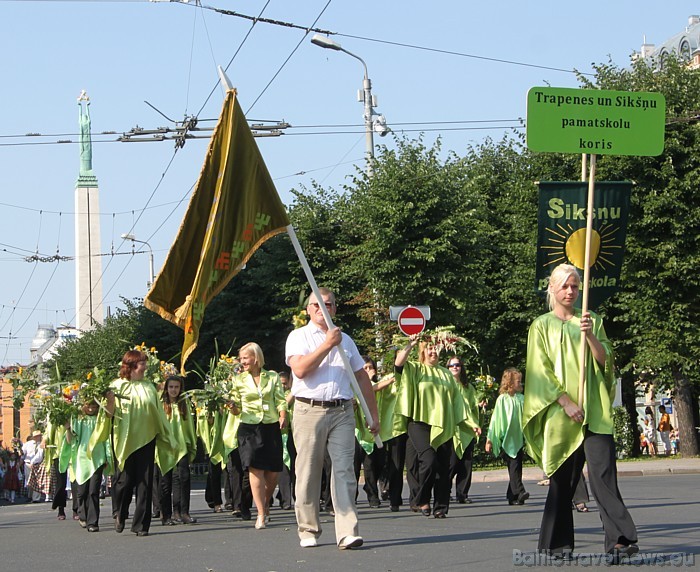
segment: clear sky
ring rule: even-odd
[[[303,28],[313,27],[334,32],[333,39],[366,61],[380,112],[397,135],[420,136],[429,146],[440,136],[444,150],[460,154],[486,137],[499,139],[525,116],[526,90],[538,85],[577,87],[572,68],[590,74],[592,62],[625,65],[644,40],[657,45],[684,29],[691,14],[700,14],[700,3],[682,0],[669,2],[638,0],[456,2],[400,0],[364,2],[341,0],[205,0],[200,8],[191,3],[132,1],[0,1],[3,121],[0,127],[0,269],[0,365],[29,362],[29,347],[39,324],[75,323],[74,262],[26,262],[25,256],[74,256],[74,189],[79,167],[77,97],[84,88],[91,99],[94,171],[99,181],[102,243],[103,261],[104,304],[113,310],[121,305],[120,297],[144,296],[148,277],[148,255],[131,253],[131,245],[119,237],[128,231],[152,245],[157,273],[173,240],[202,164],[208,140],[191,140],[175,154],[173,142],[115,143],[116,136],[138,126],[148,129],[175,126],[146,104],[146,100],[174,121],[195,114],[203,127],[212,126],[222,107],[216,65],[225,66],[249,120],[285,120],[292,125],[281,138],[256,139],[284,203],[292,202],[291,190],[318,184],[340,188],[363,164],[365,144],[362,110],[355,93],[362,87],[363,67],[349,55],[313,46]],[[273,25],[211,11],[207,6],[294,24],[299,27]],[[391,134],[374,142],[392,147]]]

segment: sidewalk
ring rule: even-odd
[[[651,458],[645,457],[640,460],[617,461],[618,477],[641,476],[657,476],[673,474],[700,474],[700,458],[682,458],[678,456],[658,457]],[[508,481],[508,473],[507,468],[493,470],[474,470],[472,478],[474,482],[487,482]],[[537,467],[523,467],[523,481],[540,481],[543,477],[542,470]]]

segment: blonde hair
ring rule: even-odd
[[[427,360],[427,349],[436,345],[431,342],[427,341],[420,341],[419,344],[418,357],[420,363],[425,364]]]
[[[549,283],[547,288],[546,299],[550,311],[554,309],[555,305],[555,297],[552,289],[558,285],[563,286],[570,277],[575,276],[580,285],[581,279],[580,275],[576,267],[572,265],[563,263],[554,268],[549,278]]]
[[[241,352],[252,353],[255,358],[256,364],[262,369],[265,363],[264,356],[263,352],[261,348],[258,344],[253,342],[249,342],[242,346],[239,350],[239,356]]]
[[[515,393],[515,388],[517,385],[516,381],[518,378],[522,379],[522,375],[520,371],[516,368],[511,367],[506,369],[503,373],[499,390],[501,394],[507,393],[511,395]]]

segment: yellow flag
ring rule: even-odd
[[[220,117],[212,136],[202,170],[177,236],[168,254],[163,268],[145,299],[145,306],[185,330],[181,359],[183,365],[197,345],[199,331],[207,305],[243,267],[247,261],[264,241],[281,232],[289,225],[289,219],[236,98],[236,90],[229,90],[226,96]]]

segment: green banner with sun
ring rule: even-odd
[[[552,269],[562,263],[568,263],[577,267],[583,277],[585,250],[588,182],[539,182],[539,192],[536,291],[545,293]],[[628,182],[595,182],[593,233],[591,247],[591,279],[589,293],[589,308],[594,310],[619,288],[625,241],[632,183]]]

